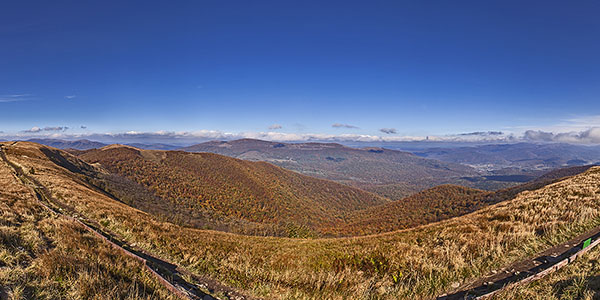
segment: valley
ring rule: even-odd
[[[185,185],[177,185],[206,172],[222,173],[223,168],[211,169],[211,163],[216,160],[243,178],[254,172],[276,172],[278,179],[292,182],[317,180],[260,163],[240,161],[226,157],[178,152],[145,151],[117,145],[87,152],[76,152],[77,157],[64,151],[27,142],[5,143],[1,144],[8,160],[28,171],[30,176],[47,188],[52,198],[73,213],[94,221],[101,230],[116,234],[126,243],[184,268],[193,274],[232,288],[250,297],[274,299],[301,298],[341,298],[358,295],[386,299],[405,298],[430,299],[451,291],[455,283],[466,284],[493,270],[533,255],[600,225],[599,187],[600,169],[593,167],[560,170],[518,188],[490,192],[452,186],[443,186],[418,194],[402,203],[396,202],[329,181],[314,183],[329,190],[340,189],[338,203],[365,198],[363,219],[356,211],[343,211],[343,205],[338,208],[337,223],[326,223],[324,217],[335,213],[335,209],[318,214],[311,206],[305,212],[317,214],[306,218],[284,215],[297,222],[296,231],[303,225],[313,230],[326,228],[310,226],[328,224],[336,234],[349,235],[368,234],[361,237],[304,238],[265,237],[250,233],[227,233],[216,228],[209,230],[173,221],[152,212],[144,212],[131,206],[146,198],[130,201],[116,195],[124,189],[110,187],[100,174],[118,176],[128,188],[134,181],[137,189],[146,189],[141,195],[155,194],[154,202],[172,201],[176,203],[195,198],[184,197]],[[202,208],[207,211],[215,209],[212,219],[231,218],[259,224],[272,224],[272,218],[258,218],[249,213],[227,215],[227,210],[215,205]],[[447,213],[420,223],[418,217],[403,216],[402,212],[410,211],[420,217],[428,214],[413,210],[420,202],[424,208],[449,209]],[[262,204],[278,207],[272,212],[287,213],[285,207],[264,197]],[[300,193],[294,202],[324,201],[324,198],[302,198]],[[172,186],[160,185],[162,176],[179,176],[169,182]],[[236,186],[239,194],[258,195],[251,190]],[[410,220],[404,225],[387,226],[392,220]],[[209,177],[217,187],[227,177]],[[486,204],[472,209],[475,199],[485,199]],[[162,173],[163,164],[180,171]],[[23,196],[14,196],[15,201],[25,201]],[[194,204],[182,205],[193,210]],[[462,213],[454,214],[464,208],[470,208]],[[226,172],[218,176],[233,176]],[[151,178],[140,174],[153,174]],[[234,202],[228,205],[245,205]],[[19,286],[14,282],[8,286]]]
[[[355,143],[353,147],[332,143],[288,143],[274,142],[252,139],[241,139],[228,141],[212,141],[184,147],[165,144],[149,144],[131,143],[127,145],[148,150],[179,150],[188,152],[213,153],[250,161],[264,161],[305,175],[334,181],[378,194],[391,200],[398,200],[429,188],[445,184],[457,185],[490,191],[516,186],[532,180],[554,169],[595,164],[600,156],[600,148],[592,146],[584,146],[565,144],[539,144],[527,143],[476,145],[464,147],[441,148],[434,143],[430,145],[423,143],[418,146],[405,143]],[[47,139],[37,139],[32,141],[61,149],[86,150],[107,146],[107,144],[83,140],[70,141]]]
[[[0,300],[513,300],[600,300],[600,25],[600,1],[384,1],[33,1],[1,1],[0,16]]]
[[[437,159],[447,162],[460,163],[470,165],[480,170],[499,169],[505,168],[508,169],[543,170],[551,168],[591,164],[595,164],[599,163],[598,159],[600,152],[600,146],[577,145],[558,143],[535,144],[529,143],[513,143],[515,144],[481,145],[470,147],[440,148],[431,148],[415,151],[415,154],[421,157]]]

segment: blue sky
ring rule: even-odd
[[[5,1],[0,4],[0,130],[5,135],[33,135],[76,136],[103,133],[174,133],[243,136],[287,139],[309,135],[325,137],[397,137],[454,136],[470,132],[500,131],[517,136],[530,129],[556,133],[573,131],[575,135],[600,125],[600,1],[585,0],[576,2],[552,1],[156,1],[129,2],[113,1]]]

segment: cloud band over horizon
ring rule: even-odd
[[[164,143],[187,144],[212,140],[231,140],[245,138],[287,142],[305,142],[312,141],[335,142],[417,142],[422,141],[437,142],[494,143],[504,143],[527,142],[589,144],[600,144],[600,127],[592,127],[582,131],[560,132],[556,133],[539,130],[528,130],[521,134],[507,133],[497,131],[465,133],[448,135],[408,136],[356,134],[289,133],[279,132],[242,132],[236,133],[213,130],[204,130],[189,132],[161,131],[153,132],[139,132],[135,131],[111,133],[66,133],[68,127],[63,126],[41,128],[37,127],[14,134],[0,133],[0,137],[6,139],[49,138],[73,140],[74,139],[86,139],[112,143],[138,142],[151,143]]]

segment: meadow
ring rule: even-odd
[[[600,168],[592,168],[586,172],[536,190],[523,192],[513,199],[493,205],[463,216],[410,229],[360,237],[312,239],[300,239],[247,236],[222,232],[189,228],[158,220],[154,217],[109,197],[85,183],[81,176],[53,163],[33,144],[19,143],[7,150],[9,159],[28,169],[35,169],[34,177],[51,191],[54,199],[68,207],[75,213],[83,215],[132,244],[186,268],[196,274],[211,278],[255,297],[274,299],[398,299],[428,299],[453,290],[477,277],[515,261],[523,259],[551,246],[566,240],[600,224]]]
[[[119,253],[75,222],[59,216],[41,206],[31,189],[23,185],[13,174],[12,168],[0,160],[0,240],[0,298],[19,299],[177,299],[149,274],[138,261]]]

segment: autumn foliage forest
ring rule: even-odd
[[[195,274],[258,298],[277,299],[348,299],[357,296],[368,299],[430,299],[451,291],[456,287],[585,232],[598,225],[598,181],[600,169],[595,168],[567,178],[553,179],[579,170],[569,170],[547,175],[542,181],[522,186],[520,190],[508,190],[494,194],[452,186],[445,186],[416,195],[405,204],[424,202],[423,210],[427,215],[429,205],[435,208],[439,200],[428,199],[428,195],[443,198],[455,193],[463,196],[451,197],[455,211],[447,211],[448,216],[484,200],[491,203],[503,197],[514,197],[509,200],[494,204],[484,203],[482,208],[468,214],[416,227],[360,237],[320,238],[297,238],[308,237],[366,234],[370,232],[354,232],[352,226],[344,227],[344,222],[361,222],[351,218],[355,212],[340,213],[336,223],[328,227],[314,223],[297,223],[266,234],[284,235],[296,238],[279,238],[255,236],[262,233],[235,234],[214,230],[201,230],[190,224],[178,224],[165,219],[177,216],[186,206],[179,206],[166,216],[155,214],[162,206],[177,202],[165,199],[150,186],[160,180],[146,176],[131,163],[131,174],[113,174],[107,171],[125,161],[147,162],[154,176],[166,176],[154,168],[166,163],[176,166],[187,176],[200,176],[194,163],[204,156],[180,152],[146,151],[118,146],[108,147],[98,151],[114,152],[110,156],[95,152],[96,163],[91,165],[65,152],[31,143],[5,144],[4,154],[11,163],[29,172],[29,176],[48,190],[49,199],[74,217],[81,216],[132,247],[145,251],[188,270]],[[411,219],[411,214],[402,215],[404,207],[382,199],[384,203],[365,208],[365,217],[373,218],[363,223],[371,233],[389,230],[384,225],[398,207],[398,219]],[[10,270],[4,278],[8,284],[10,293],[18,293],[20,287],[35,284],[27,274],[22,281],[11,281]],[[77,269],[72,269],[67,282],[93,283],[106,273],[82,277]],[[228,165],[241,174],[245,166],[258,173],[260,168],[242,161],[231,159]],[[184,191],[184,186],[174,182],[169,193]],[[331,185],[319,180],[314,186],[348,188],[342,185]],[[25,196],[14,194],[15,203],[23,203]],[[279,175],[282,179],[297,178],[295,173]],[[61,265],[72,266],[77,262],[64,261]],[[21,226],[25,234],[32,232],[29,227]],[[140,202],[148,200],[145,213]],[[42,285],[47,287],[51,280],[42,279]],[[319,210],[312,207],[298,214]],[[222,178],[231,179],[238,175],[228,174]],[[209,216],[220,218],[226,211]],[[130,288],[135,295],[138,282]],[[444,219],[444,213],[430,213]],[[416,225],[396,223],[396,227]],[[27,185],[20,184],[18,188],[28,190]],[[31,218],[17,212],[21,219]],[[126,194],[139,199],[129,198],[120,196]],[[377,213],[378,206],[387,208]],[[141,197],[153,193],[154,198]],[[149,288],[153,282],[143,283]],[[87,153],[77,153],[83,158]],[[220,156],[208,156],[211,160]],[[350,201],[342,197],[338,201]]]
[[[87,151],[71,151],[80,158],[107,170],[95,173],[93,184],[133,206],[176,224],[206,229],[213,229],[243,234],[298,237],[348,236],[373,234],[414,227],[466,214],[489,205],[513,198],[521,191],[537,189],[562,177],[585,171],[581,167],[558,171],[533,182],[492,192],[452,185],[441,185],[395,201],[360,189],[326,180],[306,176],[263,162],[251,162],[209,153],[190,153],[179,151],[164,151],[142,150],[131,147],[116,145]]]
[[[213,221],[205,222],[204,228],[226,227],[242,229],[238,224],[244,224],[256,228],[243,231],[268,234],[274,231],[294,236],[300,231],[305,235],[314,229],[331,227],[341,220],[344,214],[350,211],[383,204],[390,201],[380,196],[341,184],[306,176],[262,162],[249,162],[213,154],[203,153],[189,153],[173,151],[144,151],[131,148],[121,147],[79,153],[79,157],[91,163],[99,163],[108,170],[123,177],[119,182],[130,181],[129,187],[134,183],[147,188],[163,201],[168,202],[175,208],[184,208],[188,211],[201,212]],[[105,181],[114,194],[123,190],[124,184],[119,189],[114,179]]]

